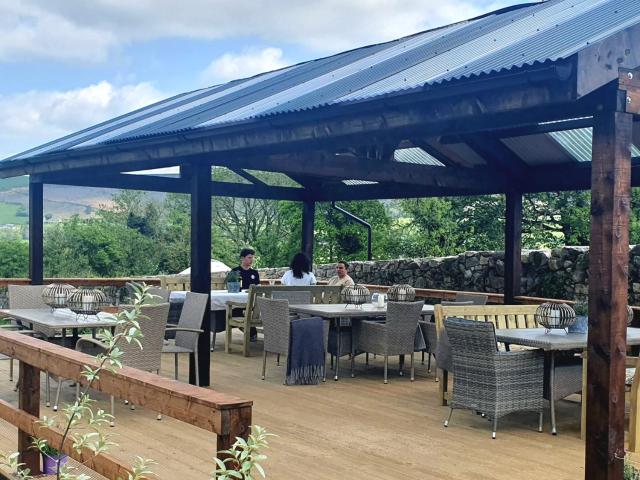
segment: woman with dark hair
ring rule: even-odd
[[[282,277],[281,282],[284,285],[315,285],[317,282],[315,276],[311,270],[310,260],[304,253],[300,252],[295,255],[291,261],[290,268]]]

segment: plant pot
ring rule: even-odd
[[[584,334],[588,332],[588,316],[578,315],[576,319],[574,324],[568,327],[568,333],[579,333]]]
[[[57,473],[57,467],[58,461],[62,465],[66,464],[68,460],[68,455],[51,456],[42,454],[43,462],[43,474],[54,475]]]
[[[239,293],[241,288],[241,283],[239,282],[227,282],[227,287],[228,293]]]

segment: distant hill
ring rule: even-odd
[[[82,216],[90,216],[99,206],[111,204],[113,194],[117,193],[118,189],[74,187],[55,185],[45,185],[44,192],[45,203],[44,212],[50,222],[68,218],[75,214]],[[0,179],[0,225],[15,224],[25,224],[28,220],[28,177],[15,177],[6,179]],[[164,194],[158,193],[149,193],[150,198],[160,201],[164,198]]]

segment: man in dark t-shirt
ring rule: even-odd
[[[232,269],[233,271],[238,272],[241,277],[241,289],[249,289],[252,284],[258,285],[260,283],[259,272],[251,267],[254,260],[255,252],[253,249],[247,248],[243,248],[240,253],[240,265]]]
[[[240,265],[232,269],[240,275],[241,279],[241,290],[249,289],[252,284],[259,285],[260,281],[259,272],[251,267],[255,256],[255,251],[250,248],[243,248],[240,253]],[[255,342],[257,339],[257,331],[255,327],[251,327],[250,334],[250,341]],[[234,312],[234,315],[241,315],[241,312]]]

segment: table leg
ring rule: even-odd
[[[72,331],[72,345],[68,348],[74,348],[75,350],[75,346],[79,338],[79,329],[75,328],[73,328]]]
[[[337,335],[337,351],[335,363],[334,377],[334,381],[337,381],[339,377],[339,365],[341,349],[341,319],[337,317],[336,321]]]
[[[586,432],[587,396],[587,360],[588,362],[587,354],[587,350],[584,350],[582,354],[582,381],[581,404],[581,439],[584,440],[586,439]]]
[[[552,350],[550,353],[550,369],[549,376],[550,382],[549,389],[550,403],[551,425],[551,432],[553,436],[557,434],[556,426],[555,407],[555,352]]]
[[[66,347],[68,347],[67,345],[66,332],[66,328],[62,328],[61,332],[62,338],[62,340],[61,344]]]

